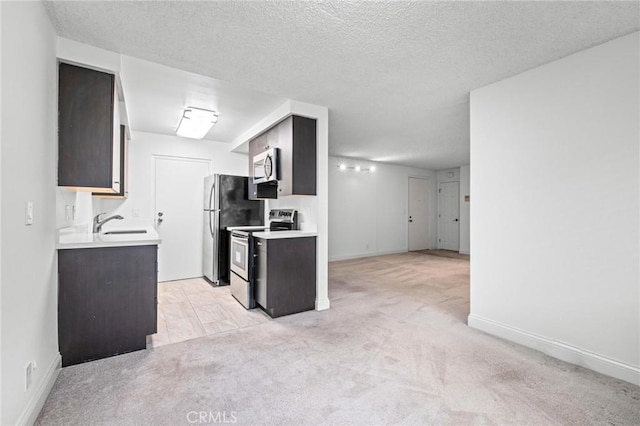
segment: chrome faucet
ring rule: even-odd
[[[105,212],[96,215],[93,220],[93,233],[98,233],[100,232],[103,225],[109,221],[115,219],[120,220],[124,219],[121,215],[117,215],[111,216],[103,220],[100,220],[100,217],[105,214],[107,213]]]

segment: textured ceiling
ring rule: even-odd
[[[274,95],[326,106],[330,112],[330,153],[428,168],[440,169],[469,163],[469,91],[570,54],[640,29],[640,2],[290,2],[177,2],[47,2],[48,10],[59,35],[107,49],[208,76]]]

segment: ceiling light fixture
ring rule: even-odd
[[[184,111],[177,129],[175,133],[179,136],[188,138],[201,139],[207,134],[213,125],[217,123],[219,114],[214,111],[192,107],[187,107]]]
[[[348,165],[344,163],[341,163],[337,165],[337,167],[340,171],[345,171],[349,170],[357,172],[369,172],[371,173],[376,171],[376,167],[375,165],[371,165],[367,167],[363,167],[359,165]]]

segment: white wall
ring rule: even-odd
[[[640,267],[639,228],[640,119],[640,33],[634,33],[472,92],[471,97],[471,184],[473,192],[471,242],[471,311],[469,325],[541,350],[560,358],[640,385]]]
[[[470,202],[465,201],[465,196],[470,194],[470,165],[460,166],[460,202],[459,200],[460,210],[459,221],[460,232],[459,236],[460,240],[459,245],[459,253],[470,255]]]
[[[338,167],[343,161],[351,165],[361,164],[365,168],[373,164],[369,162],[329,157],[329,257],[330,261],[408,251],[408,180],[411,176],[429,178],[431,189],[431,198],[429,236],[431,249],[436,246],[436,188],[435,172],[427,170],[380,163],[375,163],[376,168],[375,172],[356,172],[350,169],[342,171]]]
[[[168,156],[192,158],[210,160],[210,173],[216,173],[240,175],[248,176],[248,158],[246,154],[230,153],[228,145],[223,143],[203,140],[196,140],[164,135],[134,131],[129,146],[129,196],[126,200],[112,199],[93,197],[93,213],[106,212],[110,215],[115,214],[121,214],[125,219],[120,221],[112,221],[105,225],[104,230],[141,226],[155,226],[155,195],[154,156]],[[58,189],[57,221],[59,227],[75,225],[65,220],[65,204],[75,205],[76,201],[76,193],[63,189]],[[134,210],[139,211],[139,217],[133,217]]]
[[[450,168],[452,169],[440,170],[436,172],[436,178],[438,183],[443,182],[460,182],[460,168]]]
[[[55,219],[56,145],[57,78],[55,48],[56,36],[41,2],[1,2],[2,55],[1,92],[2,113],[1,198],[1,282],[1,316],[2,424],[13,424],[33,421],[55,378],[59,361],[57,334],[57,267],[55,245]],[[25,392],[25,367],[30,360],[37,363],[31,388]],[[34,221],[32,226],[25,226],[25,203],[28,199],[34,202]]]

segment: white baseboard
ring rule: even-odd
[[[470,252],[468,251],[461,250],[460,249],[459,254],[467,255],[470,255]]]
[[[61,368],[61,356],[58,352],[46,370],[43,378],[16,423],[18,425],[33,425],[37,418],[57,378]]]
[[[404,249],[402,250],[392,250],[384,251],[368,252],[347,254],[345,255],[329,256],[329,262],[348,260],[385,255],[404,253],[408,253],[408,250]]]
[[[566,362],[587,368],[606,375],[640,386],[640,367],[627,364],[557,341],[485,318],[471,314],[468,318],[468,326],[542,352],[548,355]]]
[[[330,308],[330,302],[328,298],[322,298],[320,299],[316,299],[316,306],[315,310],[318,311],[326,310]]]

